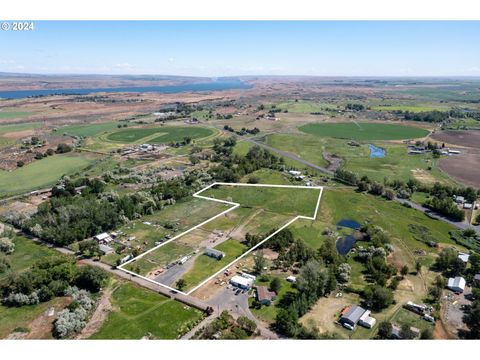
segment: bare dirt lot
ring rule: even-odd
[[[438,132],[430,136],[435,140],[450,144],[464,147],[468,147],[480,149],[480,131],[475,131],[469,130],[471,131],[450,131]]]

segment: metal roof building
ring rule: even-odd
[[[218,260],[222,259],[225,255],[226,254],[218,250],[211,248],[206,248],[204,254],[210,257],[214,258]]]
[[[464,291],[466,284],[466,282],[464,278],[462,277],[456,277],[454,278],[449,278],[448,281],[447,288],[448,288],[453,291],[456,292],[462,293]]]
[[[342,324],[346,323],[352,326],[354,328],[362,316],[366,311],[366,310],[359,306],[355,305],[350,305],[352,306],[348,307],[343,311],[339,321]]]
[[[230,284],[239,288],[247,290],[250,289],[253,284],[254,280],[249,278],[244,277],[239,275],[235,275],[230,281]]]

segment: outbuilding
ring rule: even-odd
[[[252,287],[254,280],[250,278],[246,278],[246,277],[240,275],[236,275],[230,279],[230,284],[241,289],[248,290]]]
[[[468,263],[470,255],[462,252],[459,252],[458,257],[458,258],[463,261],[461,262]]]
[[[366,310],[361,307],[357,305],[351,305],[343,310],[339,322],[343,325],[347,324],[350,328],[354,329],[362,316],[366,311]]]
[[[206,248],[204,254],[217,260],[221,260],[225,255],[226,254],[218,250],[211,248]]]
[[[457,293],[463,293],[464,289],[465,289],[466,283],[465,279],[462,277],[456,277],[454,278],[449,278],[448,281],[447,288]]]

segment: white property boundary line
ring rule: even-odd
[[[323,191],[323,186],[305,186],[287,185],[265,184],[228,183],[220,182],[216,182],[193,194],[193,197],[221,203],[229,205],[232,205],[232,207],[218,214],[159,245],[150,249],[116,268],[137,277],[184,295],[189,295],[196,290],[230,267],[238,261],[256,249],[271,238],[294,222],[299,219],[316,220]],[[217,185],[228,186],[270,187],[283,188],[290,188],[319,190],[319,194],[314,213],[312,217],[298,215],[261,241],[218,271],[186,293],[146,277],[140,275],[123,267],[139,259],[149,253],[183,236],[217,218],[241,206],[241,204],[199,195],[203,192]]]

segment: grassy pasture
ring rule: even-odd
[[[107,122],[105,123],[94,124],[76,125],[70,125],[59,128],[57,130],[58,133],[86,137],[90,137],[94,136],[117,129],[122,123],[118,122]]]
[[[366,140],[395,140],[419,138],[427,136],[430,133],[426,130],[410,126],[393,124],[373,123],[355,123],[317,123],[304,125],[298,128],[300,131],[317,136],[324,137],[330,137],[343,139]]]
[[[191,289],[210,276],[214,274],[221,269],[234,260],[246,251],[248,247],[236,240],[230,239],[214,247],[216,249],[225,253],[225,255],[221,260],[217,260],[202,254],[196,258],[192,267],[182,277],[186,282],[187,286],[187,290]]]
[[[289,113],[303,113],[320,112],[326,108],[332,108],[332,105],[327,104],[323,103],[319,103],[314,101],[304,100],[299,100],[297,101],[289,101],[277,104],[276,108],[283,110],[288,110]]]
[[[202,313],[198,310],[187,306],[156,293],[136,286],[130,283],[123,283],[114,290],[112,295],[113,311],[110,312],[106,320],[100,328],[90,339],[140,339],[145,336],[149,336],[158,339],[175,339],[187,332],[189,327],[198,322],[202,317]]]
[[[382,182],[384,178],[406,180],[417,176],[419,181],[426,182],[439,181],[445,183],[454,183],[447,175],[438,169],[438,160],[432,158],[432,154],[408,155],[405,145],[388,142],[372,141],[373,144],[386,150],[386,156],[382,158],[370,158],[370,150],[367,144],[362,144],[358,147],[348,146],[348,140],[316,137],[312,135],[282,134],[273,134],[266,137],[267,144],[281,150],[290,152],[299,156],[308,161],[321,166],[326,166],[326,162],[322,155],[324,151],[339,156],[344,160],[342,168],[356,173],[360,175],[365,175],[374,180]]]
[[[0,111],[0,119],[9,119],[21,117],[26,117],[32,114],[30,112],[18,111]]]
[[[133,128],[116,131],[106,136],[106,139],[109,141],[128,144],[145,141],[154,144],[161,144],[173,142],[182,141],[184,137],[189,137],[193,139],[198,139],[206,137],[214,133],[212,130],[204,127],[195,127],[160,127],[138,128]]]
[[[260,208],[270,212],[286,215],[295,215],[313,216],[319,193],[319,189],[312,189],[306,188],[302,189],[288,188],[260,187],[238,186],[223,186],[221,185],[214,188],[210,188],[199,195],[225,200],[228,200],[239,203],[244,207]]]
[[[71,174],[88,166],[93,160],[86,157],[71,155],[55,155],[36,161],[10,172],[6,171],[0,170],[0,197],[9,194],[25,192],[36,189],[46,187],[53,184],[64,174]]]
[[[32,123],[11,124],[0,125],[0,134],[2,134],[21,131],[34,129],[38,128],[42,126],[42,122],[30,122]],[[1,116],[2,112],[0,112]]]
[[[14,240],[15,246],[15,251],[11,254],[5,256],[9,261],[11,268],[4,273],[0,275],[0,281],[5,278],[10,274],[17,274],[30,267],[36,262],[46,257],[59,254],[57,252],[47,247],[47,246],[38,244],[22,236],[16,236]]]

